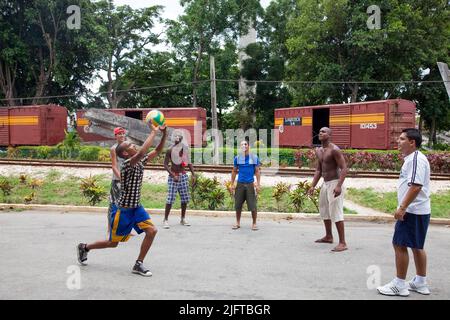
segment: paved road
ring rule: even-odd
[[[75,246],[80,241],[91,241],[103,238],[105,229],[105,214],[67,213],[50,213],[34,211],[0,213],[0,299],[232,299],[387,299],[368,287],[367,283],[376,283],[378,271],[382,283],[390,281],[394,274],[394,260],[390,243],[393,229],[393,224],[350,223],[346,225],[350,250],[342,253],[330,253],[331,245],[315,244],[314,240],[323,234],[321,222],[292,220],[260,220],[260,231],[250,231],[250,219],[243,219],[243,229],[231,231],[232,219],[221,217],[190,217],[191,227],[174,226],[169,230],[160,229],[152,249],[146,261],[153,273],[153,277],[146,278],[130,273],[131,269],[138,252],[142,236],[137,236],[115,249],[94,251],[89,254],[89,266],[79,268],[76,263]],[[429,260],[429,280],[433,294],[428,297],[412,294],[408,299],[450,299],[450,227],[431,226],[427,244]],[[159,226],[163,218],[155,214],[154,219]],[[408,278],[413,276],[415,268],[410,268]],[[178,217],[173,217],[171,223],[177,221]]]

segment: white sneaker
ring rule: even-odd
[[[180,223],[181,225],[186,226],[191,226],[191,224],[184,220],[181,220]]]
[[[394,281],[391,281],[391,282],[383,286],[378,287],[377,289],[380,294],[390,296],[399,296],[406,297],[410,295],[409,291],[407,287],[403,288],[401,288],[395,285]]]
[[[164,220],[163,224],[163,228],[166,229],[170,229],[170,224],[169,226],[168,220]]]
[[[430,295],[431,292],[430,291],[426,283],[424,284],[419,284],[414,281],[415,278],[408,282],[408,289],[409,291],[413,291],[424,295]]]

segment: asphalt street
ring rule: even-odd
[[[233,219],[228,217],[212,217],[192,216],[188,219],[192,224],[191,228],[177,224],[179,216],[170,216],[171,230],[162,229],[162,215],[154,215],[153,219],[159,231],[145,262],[154,275],[148,278],[130,273],[144,235],[136,236],[116,249],[94,250],[89,253],[87,266],[78,267],[75,248],[78,243],[104,239],[106,232],[106,214],[31,211],[13,212],[0,212],[0,299],[145,299],[206,300],[217,299],[236,300],[271,299],[280,300],[303,299],[450,299],[450,228],[443,226],[430,226],[426,246],[428,257],[428,279],[432,295],[426,297],[412,292],[409,298],[393,298],[380,296],[374,288],[391,280],[395,276],[394,257],[391,242],[393,231],[393,223],[347,222],[346,229],[349,250],[341,253],[330,252],[334,245],[313,243],[318,238],[324,235],[321,221],[307,220],[283,220],[263,219],[259,220],[260,231],[250,231],[250,219],[243,217],[241,230],[232,230]],[[413,277],[415,270],[411,254],[408,278]]]

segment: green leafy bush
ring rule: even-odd
[[[100,152],[102,149],[101,147],[93,146],[85,146],[79,150],[79,154],[78,156],[79,160],[86,161],[98,161],[99,156]]]
[[[279,182],[279,183],[275,185],[273,190],[272,193],[273,198],[276,200],[278,211],[281,211],[281,207],[280,205],[282,200],[285,195],[289,195],[290,187],[291,187],[290,184],[285,183],[283,182]]]
[[[193,202],[196,207],[201,206],[205,204],[209,210],[214,210],[224,204],[225,196],[226,192],[221,186],[219,182],[215,176],[213,179],[211,179],[198,175],[196,181],[193,185],[191,179],[191,194]]]
[[[98,185],[98,178],[90,176],[87,178],[82,179],[80,184],[80,188],[84,197],[86,197],[88,201],[91,206],[95,206],[95,205],[103,200],[103,199],[107,194],[107,193],[104,188]]]
[[[4,177],[0,177],[0,190],[2,191],[4,198],[9,197],[7,196],[11,195],[11,192],[14,186],[13,185],[8,179]]]

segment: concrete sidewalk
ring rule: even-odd
[[[192,227],[185,227],[178,224],[180,217],[175,214],[170,215],[171,229],[167,230],[161,228],[163,216],[154,212],[152,217],[159,230],[153,246],[145,262],[153,273],[153,277],[145,278],[131,273],[131,268],[137,255],[143,236],[136,236],[115,249],[91,251],[88,257],[89,266],[81,267],[77,265],[75,247],[79,242],[90,242],[105,238],[106,228],[106,212],[86,212],[80,209],[69,213],[65,210],[33,210],[0,212],[0,278],[0,299],[180,299],[187,300],[224,299],[231,300],[254,299],[406,299],[382,297],[373,288],[378,283],[384,284],[395,276],[394,255],[391,245],[393,223],[346,222],[346,233],[349,250],[341,253],[331,253],[333,245],[313,243],[324,233],[322,222],[311,219],[277,219],[266,217],[259,220],[260,231],[250,231],[250,219],[244,217],[241,230],[230,230],[234,220],[232,216],[220,217],[187,215]],[[448,248],[450,241],[450,229],[442,226],[430,226],[427,247],[429,262],[429,281],[432,295],[427,297],[412,293],[408,299],[450,299],[450,256]],[[408,278],[415,274],[412,258]]]

